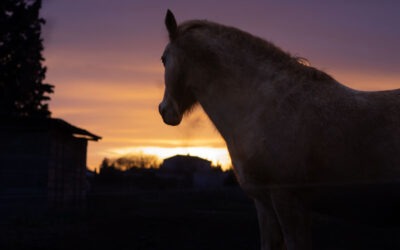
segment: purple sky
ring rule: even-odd
[[[60,117],[72,123],[104,136],[102,142],[89,145],[89,165],[96,166],[104,156],[115,156],[133,147],[147,146],[168,147],[180,146],[225,147],[218,135],[200,111],[179,128],[167,128],[158,116],[156,107],[162,96],[163,86],[163,71],[160,61],[160,56],[167,41],[167,37],[163,22],[166,10],[171,9],[179,21],[191,19],[206,19],[237,27],[268,40],[297,56],[308,58],[312,65],[327,72],[346,85],[363,90],[380,90],[400,87],[400,2],[387,0],[373,1],[355,1],[350,0],[320,1],[290,0],[272,1],[182,1],[84,0],[80,1],[62,0],[44,0],[42,14],[47,21],[44,30],[46,67],[48,66],[47,81],[56,86],[50,105],[54,117]],[[196,120],[196,132],[189,131]]]

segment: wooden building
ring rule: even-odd
[[[0,206],[33,206],[62,209],[77,208],[84,206],[87,188],[86,177],[86,158],[88,141],[99,141],[100,137],[80,128],[74,126],[60,119],[11,118],[0,121]]]

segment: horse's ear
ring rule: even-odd
[[[178,31],[177,27],[177,23],[174,15],[168,8],[165,19],[165,24],[169,34],[170,40],[172,40],[176,38]]]

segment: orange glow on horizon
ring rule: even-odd
[[[112,157],[110,158],[115,158],[128,155],[141,155],[139,154],[148,155],[153,155],[158,157],[162,161],[163,159],[171,157],[177,155],[186,155],[195,156],[211,161],[214,166],[220,165],[223,170],[228,170],[231,166],[231,161],[228,152],[226,148],[204,147],[164,147],[151,146],[147,147],[132,147],[109,149],[108,154]]]
[[[131,153],[153,154],[162,159],[178,154],[184,155],[188,154],[211,160],[214,165],[221,164],[225,170],[232,165],[224,142],[201,108],[197,109],[189,116],[185,117],[181,125],[177,127],[171,127],[164,124],[157,110],[157,106],[162,97],[163,89],[162,85],[151,83],[146,84],[142,83],[115,82],[111,84],[89,82],[85,83],[78,81],[70,85],[59,86],[61,96],[56,95],[53,112],[53,117],[59,117],[102,137],[102,141],[89,143],[88,154],[88,168],[93,169],[98,168],[102,160],[106,157],[115,158]],[[384,90],[398,87],[398,75],[376,75],[366,77],[359,72],[329,72],[340,82],[350,87],[361,90]]]
[[[98,168],[105,157],[115,158],[130,153],[153,154],[162,159],[177,154],[185,155],[189,154],[211,160],[215,164],[220,163],[224,168],[231,164],[225,143],[208,118],[200,108],[185,118],[179,127],[171,127],[164,124],[158,112],[157,107],[163,96],[164,87],[163,68],[160,58],[168,41],[163,19],[165,14],[165,8],[146,8],[147,12],[137,7],[135,1],[131,1],[132,6],[128,8],[120,3],[113,5],[114,12],[109,12],[109,5],[100,5],[90,11],[72,11],[81,9],[83,3],[71,1],[43,4],[43,14],[49,25],[44,25],[45,65],[48,69],[45,81],[55,85],[55,93],[51,96],[50,109],[53,117],[59,118],[102,137],[99,142],[90,142],[88,146],[87,163],[90,169]],[[288,51],[310,59],[311,65],[324,70],[344,85],[361,90],[379,90],[399,88],[400,74],[395,70],[398,64],[397,41],[393,37],[395,26],[385,24],[383,29],[377,26],[372,31],[370,21],[366,22],[366,28],[346,27],[341,20],[353,20],[354,10],[360,10],[361,17],[367,17],[361,7],[353,9],[346,19],[336,20],[331,23],[327,17],[318,22],[308,18],[301,6],[294,9],[288,5],[268,4],[271,15],[266,15],[258,5],[248,6],[257,18],[251,18],[246,21],[238,20],[236,12],[226,13],[217,8],[199,8],[191,6],[184,11],[176,4],[167,8],[180,9],[176,14],[184,20],[188,18],[204,18],[238,27],[263,38],[269,39]],[[282,20],[280,14],[283,9],[288,15],[289,19]],[[387,36],[382,36],[389,28],[394,28]],[[103,18],[106,13],[110,14],[114,18]],[[235,8],[239,11],[242,7],[239,3]],[[368,43],[359,43],[369,37]],[[105,27],[99,33],[98,27]],[[125,13],[118,16],[112,13]],[[87,1],[84,5],[92,6]],[[340,7],[341,14],[345,8]],[[390,45],[386,48],[381,44]],[[328,41],[326,34],[329,30]],[[386,62],[385,52],[388,57]]]

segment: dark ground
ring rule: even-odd
[[[211,249],[248,250],[259,249],[259,236],[256,213],[253,203],[247,198],[239,188],[227,188],[219,190],[199,191],[190,189],[184,190],[175,189],[165,190],[118,192],[99,192],[90,195],[87,208],[84,213],[32,214],[15,217],[8,216],[0,222],[0,250],[36,249],[45,250],[71,249],[122,250],[127,249],[142,250],[152,250]],[[372,249],[377,250],[400,249],[400,230],[397,222],[390,219],[380,225],[381,219],[366,216],[377,213],[375,206],[369,206],[372,211],[360,210],[352,205],[354,195],[337,197],[327,195],[323,203],[327,206],[317,206],[318,211],[327,212],[323,215],[314,213],[313,235],[314,249],[337,250]],[[335,209],[340,217],[333,218],[325,208],[332,207],[332,200],[336,202],[342,200],[345,212]],[[397,210],[389,210],[391,214],[397,214]],[[389,197],[378,196],[384,200]],[[373,223],[366,223],[372,218]]]
[[[6,223],[0,223],[0,250],[16,249],[41,249],[45,250],[72,249],[76,250],[83,249],[110,250],[137,249],[156,250],[167,249],[258,249],[258,227],[255,209],[251,201],[237,188],[232,188],[223,190],[205,191],[186,190],[144,191],[125,192],[94,194],[90,196],[86,212],[82,214],[32,215],[11,219]]]

